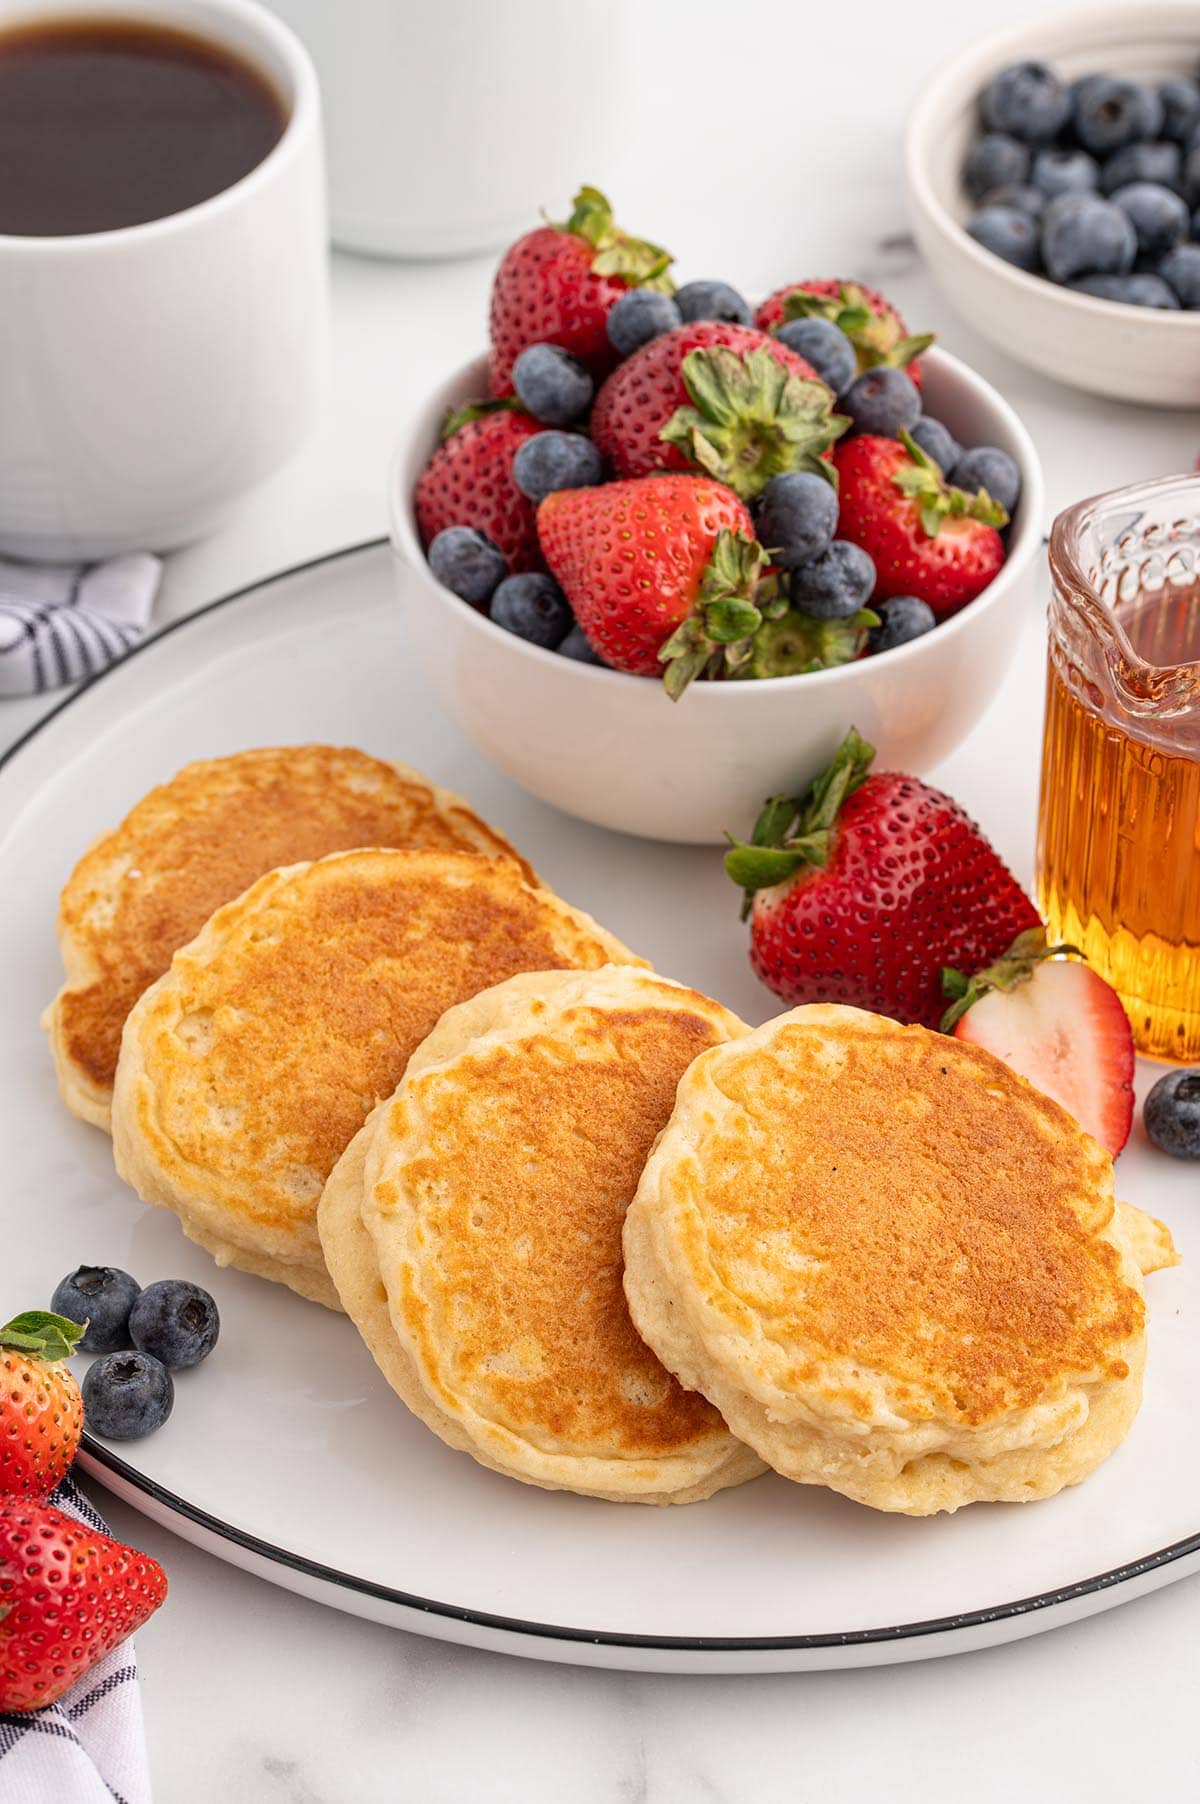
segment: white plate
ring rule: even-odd
[[[1084,1487],[1027,1507],[979,1506],[929,1521],[877,1515],[833,1495],[769,1477],[691,1508],[652,1510],[541,1492],[494,1475],[441,1445],[391,1396],[349,1322],[251,1277],[216,1270],[165,1211],[146,1209],[114,1178],[108,1141],[61,1110],[37,1014],[60,980],[52,926],[58,890],[85,842],[190,758],[306,738],[346,742],[413,763],[465,794],[523,848],[549,880],[668,973],[703,987],[755,1022],[774,1010],[748,969],[736,901],[714,850],[661,847],[592,829],[543,807],[508,784],[459,739],[420,690],[407,656],[386,548],[373,544],[306,566],[223,601],[166,632],[53,714],[0,765],[0,1093],[5,1133],[6,1246],[0,1310],[45,1304],[57,1279],[81,1260],[117,1264],[142,1279],[190,1275],[217,1294],[224,1330],[214,1359],[180,1379],[174,1417],[155,1437],[117,1449],[87,1442],[86,1469],[140,1510],[234,1563],[349,1611],[443,1638],[540,1658],[677,1672],[790,1670],[917,1658],[1014,1638],[1112,1605],[1200,1567],[1200,1443],[1193,1429],[1200,1361],[1195,1325],[1200,1257],[1194,1172],[1134,1142],[1120,1161],[1121,1192],[1171,1221],[1186,1264],[1151,1280],[1151,1349],[1145,1406],[1126,1444]],[[1027,877],[1035,803],[1041,681],[1040,632],[1030,620],[1003,695],[944,776]]]

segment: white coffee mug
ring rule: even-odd
[[[624,0],[269,0],[304,40],[316,62],[324,100],[333,234],[338,246],[378,254],[420,258],[451,257],[498,247],[535,224],[538,205],[569,210],[570,197],[583,181],[603,185],[620,132],[634,12]]]
[[[323,379],[327,344],[327,255],[319,96],[311,61],[298,39],[265,8],[245,0],[0,0],[0,29],[45,18],[118,17],[168,25],[225,46],[264,73],[283,98],[288,120],[280,140],[257,167],[227,190],[176,214],[129,227],[70,237],[0,237],[0,552],[40,559],[100,557],[132,550],[168,550],[213,530],[296,449],[310,421]]]

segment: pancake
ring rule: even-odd
[[[140,994],[167,969],[174,952],[194,937],[217,907],[237,897],[268,870],[361,846],[484,853],[514,859],[530,882],[537,879],[512,848],[454,795],[429,783],[420,773],[351,749],[306,745],[253,750],[189,765],[138,803],[117,829],[103,835],[79,861],[62,894],[57,928],[67,980],[42,1020],[50,1036],[62,1098],[74,1115],[110,1131],[112,1087],[124,1021]]]
[[[678,1079],[698,1052],[749,1030],[719,1005],[691,990],[635,968],[614,966],[601,971],[514,978],[450,1011],[413,1057],[395,1097],[378,1108],[331,1174],[318,1212],[322,1243],[343,1301],[393,1390],[443,1440],[489,1467],[533,1485],[614,1500],[661,1504],[693,1501],[758,1474],[762,1463],[732,1438],[712,1406],[678,1386],[635,1333],[621,1291],[621,1227],[646,1155],[671,1111]]]
[[[343,853],[270,873],[217,913],[136,1003],[125,1026],[112,1103],[116,1169],[146,1201],[174,1209],[189,1236],[225,1262],[276,1280],[335,1309],[339,1304],[322,1262],[315,1211],[327,1175],[374,1105],[394,1091],[412,1053],[448,1007],[517,972],[639,961],[586,915],[524,880],[515,863],[471,854],[370,849]]]
[[[681,1082],[675,1112],[648,1162],[625,1225],[626,1292],[635,1324],[669,1370],[717,1405],[733,1431],[785,1477],[827,1486],[874,1508],[923,1515],[982,1500],[1030,1501],[1082,1480],[1124,1439],[1140,1404],[1145,1347],[1142,1277],[1123,1213],[1114,1209],[1112,1160],[1061,1108],[980,1048],[848,1008],[817,1005],[789,1012],[745,1038],[702,1055]]]

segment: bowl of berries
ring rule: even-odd
[[[584,188],[568,221],[529,232],[502,258],[491,299],[491,353],[464,366],[414,417],[396,455],[389,493],[395,568],[414,650],[433,693],[467,738],[518,784],[560,809],[602,826],[664,840],[712,844],[746,828],[746,797],[792,792],[826,764],[852,725],[895,767],[921,773],[945,758],[974,725],[1000,684],[1027,612],[1041,549],[1043,493],[1037,454],[1013,409],[974,371],[909,330],[886,298],[856,282],[818,278],[789,282],[755,308],[725,281],[671,282],[667,253],[617,230],[604,197]]]
[[[987,39],[947,65],[921,94],[908,122],[906,172],[914,230],[925,258],[953,303],[1003,350],[1046,375],[1100,395],[1157,405],[1196,408],[1200,403],[1200,13],[1194,4],[1127,2],[1057,14]]]

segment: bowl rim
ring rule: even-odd
[[[1030,39],[1079,23],[1082,45],[1086,46],[1088,29],[1096,29],[1094,5],[1065,7],[974,41],[922,86],[908,114],[903,141],[905,172],[911,198],[930,220],[981,273],[1008,284],[1015,294],[1030,296],[1100,322],[1118,319],[1128,328],[1135,320],[1140,330],[1195,331],[1200,327],[1200,310],[1147,308],[1085,294],[1018,268],[979,245],[934,191],[924,154],[925,142],[936,133],[950,93],[957,91],[968,71],[976,71],[981,83],[986,72],[1030,52]],[[1153,10],[1165,17],[1189,24],[1200,38],[1195,0],[1157,0]],[[1146,0],[1127,0],[1126,5],[1105,8],[1106,20],[1125,15],[1143,31],[1146,26]]]
[[[483,613],[439,584],[431,573],[416,529],[410,484],[413,452],[425,453],[438,422],[465,382],[486,377],[487,357],[481,353],[445,376],[415,410],[392,456],[388,479],[388,505],[392,551],[426,581],[446,606],[452,604],[459,618],[469,619],[483,639],[555,672],[612,686],[617,680],[627,691],[658,695],[662,685],[653,679],[562,658],[558,652],[537,647],[496,625]],[[1022,496],[1004,567],[980,595],[929,633],[880,655],[897,669],[920,658],[932,640],[945,645],[948,637],[969,630],[969,623],[1000,602],[1022,577],[1044,542],[1045,485],[1041,464],[1034,442],[1014,408],[997,389],[962,360],[934,344],[921,359],[963,386],[998,415],[1011,439],[1022,478]],[[873,657],[822,670],[769,678],[759,682],[700,682],[687,690],[688,706],[712,708],[747,705],[766,688],[773,694],[810,693],[815,685],[851,685],[864,669],[877,664]]]

